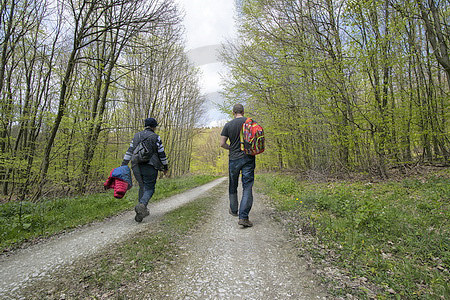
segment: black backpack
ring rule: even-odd
[[[147,136],[142,140],[139,143],[134,150],[132,156],[131,160],[133,164],[141,164],[148,163],[155,152],[151,144],[151,140],[150,138],[155,134],[153,133]]]

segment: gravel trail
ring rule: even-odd
[[[47,241],[18,251],[11,255],[5,256],[0,256],[0,299],[7,299],[17,294],[19,290],[35,280],[46,276],[51,272],[64,265],[69,264],[80,258],[88,257],[94,253],[133,234],[146,229],[149,224],[160,218],[166,213],[197,198],[216,186],[224,182],[226,178],[221,178],[199,187],[198,187],[156,203],[149,205],[150,214],[140,225],[134,221],[135,213],[131,211],[120,215],[104,222],[94,224],[51,239]]]
[[[183,260],[162,274],[164,282],[160,282],[157,292],[147,299],[309,299],[329,299],[325,290],[313,278],[304,261],[297,254],[299,249],[294,249],[279,224],[270,218],[270,210],[261,201],[262,196],[256,194],[250,217],[254,224],[252,228],[244,228],[238,225],[238,218],[228,214],[228,196],[224,194],[215,208],[213,217],[205,220],[201,229],[190,237],[183,248]]]

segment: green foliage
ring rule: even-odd
[[[320,241],[339,255],[335,263],[348,270],[352,276],[367,277],[386,290],[392,289],[402,298],[410,299],[444,297],[449,297],[448,272],[450,265],[450,226],[448,222],[450,218],[450,178],[443,174],[420,179],[407,179],[400,181],[389,181],[378,183],[339,182],[325,183],[315,183],[299,181],[294,177],[277,174],[258,175],[258,182],[262,182],[264,192],[271,197],[276,208],[281,211],[286,211],[293,216],[294,226],[300,228],[313,228]],[[384,296],[380,294],[380,299],[389,295],[388,291]]]
[[[0,249],[17,246],[26,241],[41,236],[49,236],[56,233],[108,217],[129,209],[133,207],[137,201],[138,187],[134,187],[121,199],[117,199],[113,197],[113,192],[101,193],[91,195],[42,201],[38,203],[33,203],[26,201],[5,203],[0,205]],[[201,185],[215,179],[215,176],[201,175],[195,176],[187,176],[170,179],[164,178],[157,181],[156,189],[151,201],[157,201],[181,192],[193,187]]]
[[[228,156],[228,151],[220,147],[219,146],[221,128],[216,127],[214,128],[206,128],[198,129],[198,133],[193,137],[193,148],[191,158],[190,169],[192,173],[199,174],[226,174],[227,170]]]
[[[449,82],[448,69],[434,55],[440,52],[429,48],[423,16],[429,13],[428,7],[421,15],[420,1],[314,1],[305,3],[287,0],[271,1],[250,1],[245,4],[239,24],[239,38],[226,48],[223,59],[232,72],[225,82],[224,93],[231,104],[237,101],[246,103],[246,113],[258,120],[265,129],[267,141],[266,151],[259,161],[266,170],[294,169],[311,170],[327,173],[361,170],[386,178],[387,166],[404,164],[423,159],[430,161],[448,162],[450,145],[445,135],[449,130],[448,110]],[[436,26],[444,32],[445,17],[448,17],[448,4],[431,2],[427,5],[435,5],[435,18],[440,20]]]
[[[148,4],[141,1],[134,4],[123,2],[111,4],[112,10],[96,9],[102,6],[97,2],[91,2],[90,8],[74,3],[62,7],[58,13],[51,9],[52,4],[45,2],[37,8],[27,1],[12,7],[10,13],[5,13],[14,0],[1,5],[2,33],[0,40],[2,56],[0,71],[0,115],[2,122],[0,129],[0,199],[29,199],[36,202],[44,195],[54,196],[81,194],[96,191],[106,172],[119,165],[134,134],[143,129],[143,118],[156,117],[170,163],[170,176],[180,176],[189,173],[189,163],[191,151],[191,140],[196,122],[201,116],[204,97],[200,97],[199,70],[193,67],[186,55],[181,35],[173,34],[180,30],[180,15],[173,2]],[[58,33],[44,24],[52,23],[57,29],[69,20],[58,17],[59,13],[69,18],[83,15],[86,19],[75,18],[70,21],[73,25],[67,32],[68,36],[76,37],[71,45],[56,47],[60,38]],[[101,28],[102,38],[92,38],[91,33],[96,31],[100,25],[89,17],[88,9],[98,11],[97,17],[105,19]],[[156,24],[161,30],[151,30]],[[124,71],[134,65],[132,72]]]

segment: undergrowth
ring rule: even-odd
[[[6,251],[19,246],[25,242],[40,237],[47,237],[59,232],[104,219],[130,209],[137,203],[138,187],[136,183],[136,186],[129,190],[123,199],[114,199],[112,190],[107,192],[83,196],[55,199],[44,199],[36,203],[25,201],[4,203],[0,205],[0,249]],[[164,178],[157,181],[155,192],[151,200],[153,202],[174,195],[190,188],[204,184],[216,178],[215,176],[201,175],[187,176],[175,178]]]
[[[410,178],[399,181],[387,181],[378,183],[362,182],[346,182],[316,183],[298,180],[294,177],[277,174],[265,174],[257,176],[257,182],[262,183],[264,193],[270,196],[276,209],[282,214],[289,215],[290,226],[303,234],[314,235],[314,240],[335,255],[329,261],[348,271],[353,278],[367,278],[382,289],[376,294],[379,299],[393,298],[404,299],[450,299],[449,279],[450,259],[450,211],[450,177],[447,170],[438,175],[431,175],[425,178]],[[317,260],[327,259],[328,254],[314,250],[315,245],[311,245],[310,250]],[[358,291],[364,298],[364,291]]]

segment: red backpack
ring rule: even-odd
[[[242,126],[242,129],[240,135],[241,150],[245,153],[249,155],[256,155],[264,152],[265,141],[264,132],[263,128],[256,122],[251,119],[252,118],[248,118]]]

